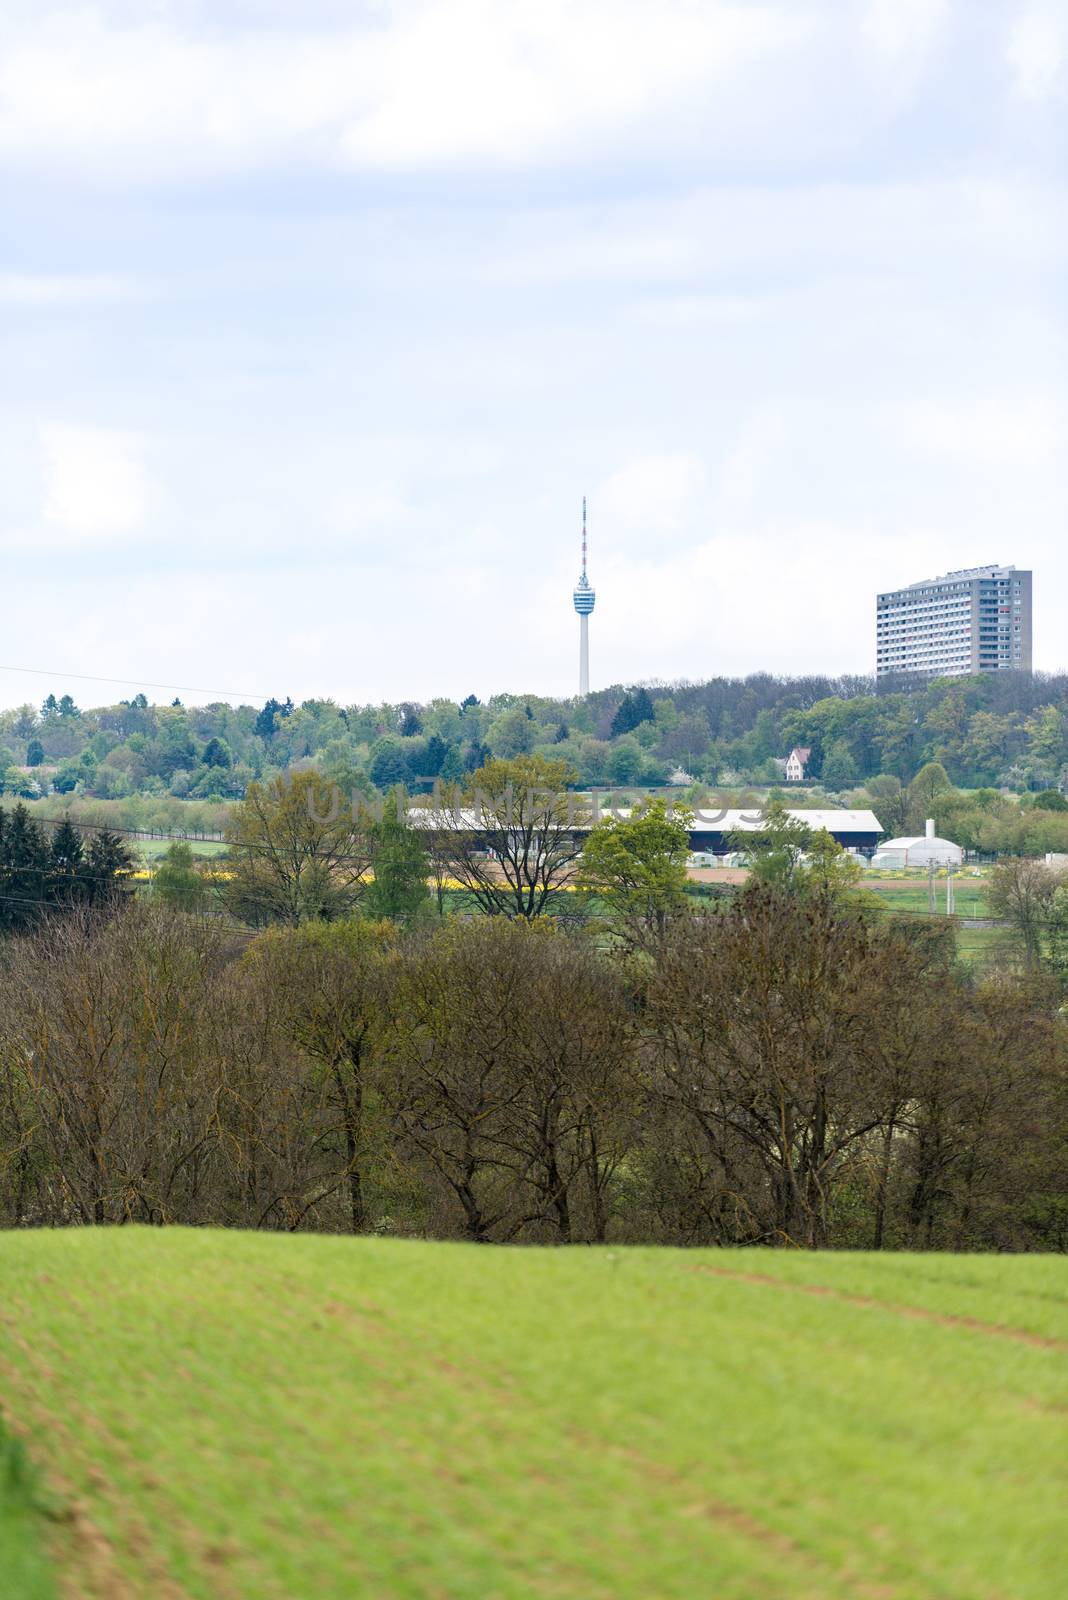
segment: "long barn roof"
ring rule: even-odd
[[[835,835],[858,834],[881,834],[883,830],[875,814],[869,809],[818,809],[788,808],[787,815],[814,830],[825,830]],[[690,833],[714,832],[723,834],[761,831],[765,824],[765,814],[759,807],[726,809],[706,808],[694,810]],[[469,832],[490,831],[475,808],[467,807],[441,812],[413,806],[408,813],[408,819],[414,826],[445,831]],[[625,818],[631,814],[628,808],[612,809],[603,804],[599,811],[600,821],[613,817]],[[577,806],[574,832],[589,831],[592,823],[578,819],[581,808]]]

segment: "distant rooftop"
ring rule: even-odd
[[[1006,576],[1017,571],[1014,564],[992,564],[951,571],[935,577],[899,586],[899,591],[911,589],[920,589],[957,580],[967,580],[986,577],[990,578]]]
[[[871,809],[826,808],[816,809],[786,808],[786,815],[816,831],[825,830],[833,834],[879,834],[884,830]],[[407,819],[412,827],[449,833],[464,832],[500,832],[500,828],[476,806],[438,809],[414,807],[407,811]],[[756,805],[750,808],[691,807],[694,819],[690,834],[706,832],[761,832],[766,825],[766,809]],[[605,821],[612,817],[622,820],[632,816],[631,807],[612,807],[608,793],[600,792],[596,821]],[[577,805],[574,819],[558,823],[576,834],[590,832],[595,820],[583,804],[581,808]],[[585,802],[585,796],[576,793],[575,802]]]

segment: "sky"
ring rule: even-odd
[[[569,597],[578,574],[581,498],[589,497],[592,686],[771,672],[872,672],[876,591],[990,560],[1035,570],[1035,667],[1068,668],[1068,5],[1058,0],[353,0],[0,0],[0,707],[70,691],[82,706],[180,686],[183,700],[332,697],[342,702],[577,691],[578,622]]]

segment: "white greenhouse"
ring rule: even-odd
[[[881,844],[871,859],[871,868],[898,869],[910,867],[959,867],[963,861],[963,849],[955,843],[935,835],[933,819],[927,819],[924,835],[891,839]]]

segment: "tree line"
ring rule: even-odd
[[[82,905],[0,945],[0,1225],[209,1224],[293,1231],[380,1232],[511,1243],[633,1242],[1023,1250],[1068,1247],[1066,1027],[1058,992],[1041,973],[979,981],[956,964],[950,935],[923,924],[871,917],[818,880],[760,881],[711,908],[675,910],[641,940],[615,939],[544,916],[457,916],[426,926],[350,917],[273,926],[250,938],[222,922],[139,901],[109,913]]]
[[[765,674],[695,683],[613,686],[578,700],[530,694],[345,706],[328,699],[273,697],[263,706],[153,706],[142,693],[114,706],[83,710],[68,696],[0,712],[0,793],[26,798],[60,795],[118,802],[137,796],[209,804],[241,799],[249,786],[310,762],[344,787],[383,792],[398,784],[417,791],[435,781],[460,782],[489,758],[557,757],[571,764],[581,785],[662,785],[680,770],[697,782],[722,786],[776,783],[793,744],[810,749],[808,778],[835,795],[884,776],[907,786],[926,763],[937,762],[955,786],[1030,793],[1063,786],[1068,765],[1068,676],[1009,672],[916,683],[876,683],[869,677],[781,677]]]

